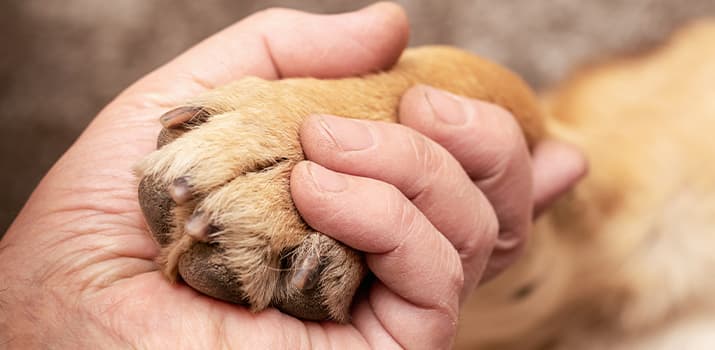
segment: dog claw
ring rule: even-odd
[[[204,242],[209,242],[209,235],[212,231],[212,227],[210,223],[208,215],[207,215],[202,212],[197,212],[192,215],[186,222],[184,228],[186,234],[199,241]]]
[[[188,106],[186,107],[179,107],[171,110],[162,115],[159,120],[163,127],[168,129],[175,128],[195,118],[205,116],[205,111],[199,107],[192,107]]]
[[[175,203],[180,204],[186,203],[188,201],[193,197],[192,194],[191,188],[186,177],[179,177],[170,184],[167,189],[169,195]]]
[[[290,279],[290,285],[294,288],[301,291],[308,290],[314,287],[317,282],[320,268],[320,258],[317,252],[312,252],[307,255],[299,258],[294,262],[293,273]]]

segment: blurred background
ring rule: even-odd
[[[280,6],[322,13],[334,13],[360,8],[372,1],[350,0],[252,1],[219,0],[205,1],[183,0],[126,0],[112,1],[90,0],[3,0],[0,7],[0,182],[7,186],[0,197],[0,236],[5,231],[41,177],[74,140],[98,111],[126,86],[212,33],[252,13],[269,7]],[[715,15],[715,0],[549,0],[529,1],[507,0],[398,0],[406,9],[411,21],[411,45],[438,43],[460,46],[509,66],[538,89],[546,89],[580,64],[606,59],[614,55],[642,51],[658,43],[675,28],[697,17]]]

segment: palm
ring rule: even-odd
[[[244,308],[205,297],[182,285],[169,285],[157,271],[137,275],[122,280],[89,296],[88,307],[103,305],[107,309],[103,319],[114,335],[122,339],[128,339],[133,347],[160,348],[172,343],[172,348],[295,348],[308,345],[317,345],[331,337],[331,343],[353,339],[360,339],[355,329],[348,325],[343,326],[331,324],[305,324],[298,320],[272,309],[254,315]],[[345,344],[340,348],[353,348],[355,344]],[[344,337],[344,333],[353,333],[354,337]]]
[[[156,118],[161,108],[126,108],[114,109],[129,116],[122,119],[112,115],[100,115],[93,126],[50,172],[58,173],[39,186],[37,193],[57,183],[72,183],[65,191],[73,194],[55,203],[63,207],[50,208],[29,221],[43,222],[45,216],[62,213],[64,225],[52,227],[32,226],[39,232],[63,232],[62,244],[51,244],[46,255],[55,258],[53,272],[46,277],[62,287],[82,286],[71,294],[77,300],[65,300],[81,306],[104,330],[136,347],[143,345],[152,348],[174,342],[181,347],[196,348],[232,347],[250,344],[272,344],[279,348],[293,348],[322,341],[363,341],[358,331],[353,326],[330,323],[305,323],[272,309],[254,315],[244,307],[215,300],[200,294],[181,283],[171,284],[161,274],[152,260],[158,249],[150,237],[136,200],[136,182],[130,168],[153,147],[158,128]],[[86,142],[93,144],[93,152],[80,153],[75,150]],[[79,222],[71,218],[85,217],[87,213],[95,213]],[[135,142],[116,142],[133,138]],[[80,176],[84,181],[69,181]],[[81,257],[72,260],[65,257]]]

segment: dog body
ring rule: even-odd
[[[575,349],[703,349],[715,346],[715,282],[711,277],[715,267],[715,182],[715,138],[711,135],[715,128],[715,22],[695,23],[678,33],[665,45],[656,51],[585,68],[542,99],[548,114],[548,131],[553,137],[571,142],[585,151],[590,163],[590,174],[570,195],[559,202],[536,223],[532,241],[524,258],[502,276],[478,290],[465,311],[463,327],[471,330],[462,334],[461,343],[465,348],[492,346],[499,349],[552,348]]]

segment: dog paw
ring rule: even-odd
[[[365,273],[360,255],[336,241],[313,230],[305,224],[292,204],[289,187],[289,178],[292,167],[304,158],[298,139],[298,128],[305,114],[300,107],[306,105],[293,101],[301,94],[285,84],[248,78],[202,96],[188,105],[171,110],[159,119],[164,127],[158,138],[158,149],[139,165],[142,176],[139,186],[140,203],[152,233],[162,249],[158,260],[166,276],[173,280],[178,276],[196,290],[219,299],[249,305],[254,311],[273,306],[289,314],[305,319],[347,321],[352,297]]]
[[[271,306],[302,319],[348,321],[351,301],[367,270],[359,253],[307,226],[294,207],[290,196],[289,177],[293,166],[304,159],[298,133],[301,122],[309,114],[328,114],[395,122],[401,95],[414,84],[428,84],[460,94],[497,103],[512,111],[525,127],[527,138],[535,139],[541,131],[535,99],[519,79],[495,65],[458,50],[443,48],[428,48],[409,51],[390,72],[340,80],[293,79],[267,81],[256,78],[246,78],[205,94],[181,107],[171,110],[160,118],[163,128],[157,140],[158,149],[143,160],[136,169],[140,177],[139,201],[152,235],[162,249],[157,260],[166,277],[173,280],[179,277],[196,290],[219,299],[247,305],[255,312]]]

